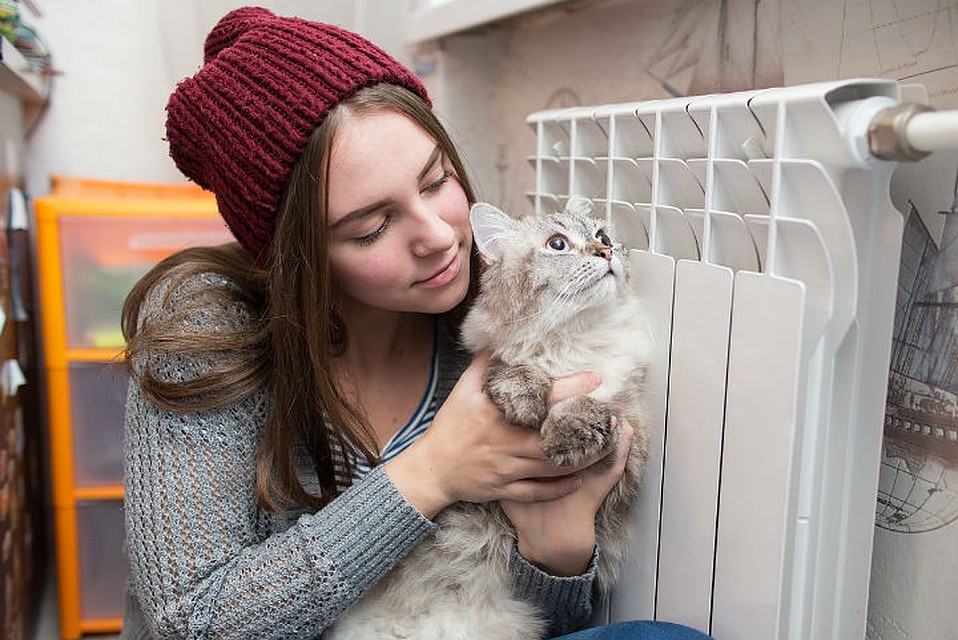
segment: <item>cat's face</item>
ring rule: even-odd
[[[489,266],[485,283],[499,291],[499,295],[516,296],[509,306],[522,308],[522,315],[549,315],[555,322],[584,310],[612,302],[619,287],[624,285],[627,270],[623,261],[623,248],[615,244],[606,223],[590,215],[590,207],[568,206],[566,211],[515,220],[487,204],[478,204],[473,207],[471,218],[476,244]]]
[[[522,221],[528,230],[527,245],[521,248],[513,258],[515,266],[528,270],[532,289],[557,302],[572,303],[581,308],[603,303],[614,297],[619,282],[626,274],[620,255],[621,249],[615,247],[603,222],[590,216],[563,212],[543,216],[526,218]]]

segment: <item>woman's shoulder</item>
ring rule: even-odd
[[[239,284],[226,276],[210,270],[183,276],[174,272],[166,275],[152,286],[145,295],[139,313],[139,324],[148,323],[155,328],[158,323],[172,323],[171,330],[176,331],[198,332],[239,330],[249,324],[251,317],[249,307],[243,302]]]
[[[255,366],[249,362],[259,357],[259,342],[262,336],[261,327],[254,322],[255,314],[262,315],[248,303],[250,298],[237,282],[215,271],[196,271],[184,273],[173,270],[159,278],[144,292],[138,310],[137,329],[127,353],[134,371],[142,372],[146,366],[157,379],[172,382],[194,380],[214,372],[239,372]]]

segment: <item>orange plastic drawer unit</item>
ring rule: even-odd
[[[136,281],[162,258],[188,246],[217,245],[233,240],[218,213],[213,196],[190,185],[161,185],[60,178],[53,195],[35,200],[42,331],[47,391],[52,490],[54,506],[61,637],[71,639],[86,634],[119,632],[122,620],[124,583],[128,574],[122,514],[123,414],[127,379],[121,358],[124,344],[120,328],[120,314],[125,297]]]

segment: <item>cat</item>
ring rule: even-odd
[[[650,351],[650,339],[640,302],[630,290],[625,251],[611,240],[604,224],[593,216],[591,200],[573,196],[561,213],[515,219],[489,204],[477,202],[469,212],[476,246],[487,266],[481,275],[480,293],[462,325],[462,342],[471,352],[488,351],[493,355],[483,389],[509,422],[541,430],[544,452],[559,466],[572,466],[616,447],[618,431],[612,427],[613,415],[627,419],[636,432],[623,476],[605,500],[596,517],[596,539],[599,552],[596,579],[600,591],[611,588],[628,550],[627,508],[637,495],[649,443],[641,412],[640,393]],[[324,637],[330,640],[438,639],[533,640],[544,638],[549,623],[530,604],[512,595],[509,565],[516,534],[498,504],[456,503],[436,517],[437,530],[344,613]],[[585,370],[598,371],[603,382],[595,391],[549,406],[547,402],[553,378]]]

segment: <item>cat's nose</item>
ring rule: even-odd
[[[598,257],[602,257],[608,261],[611,261],[612,253],[612,248],[604,245],[597,245],[594,249],[594,255]]]

